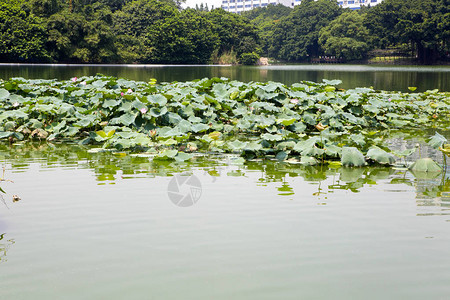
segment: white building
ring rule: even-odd
[[[264,7],[270,4],[276,5],[281,4],[290,7],[294,7],[293,0],[222,0],[221,8],[229,12],[239,13],[245,11],[251,10],[251,9],[260,7]]]
[[[260,7],[264,7],[270,4],[276,5],[281,4],[285,6],[293,8],[295,5],[299,5],[301,2],[301,0],[222,0],[221,8],[229,12],[238,13]],[[373,6],[382,2],[384,0],[337,0],[338,4],[344,8],[358,9],[362,6],[368,5]]]

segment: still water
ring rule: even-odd
[[[266,160],[241,163],[232,156],[198,156],[189,163],[152,160],[149,156],[97,151],[74,145],[31,144],[0,145],[0,154],[5,170],[4,178],[15,182],[1,181],[5,203],[0,203],[0,299],[447,299],[450,292],[450,174],[415,175],[408,171],[382,167],[344,168],[308,167]],[[176,195],[191,195],[191,206],[181,208],[174,199]],[[13,203],[11,199],[15,193],[22,199]]]
[[[417,91],[424,91],[434,89],[438,89],[442,91],[450,91],[450,66],[387,66],[327,64],[323,65],[288,65],[249,67],[245,66],[206,66],[142,65],[54,65],[0,64],[0,78],[7,79],[14,77],[21,77],[33,79],[53,79],[66,80],[72,77],[90,76],[99,73],[110,76],[119,77],[135,80],[147,81],[151,78],[156,78],[159,82],[185,81],[210,77],[225,77],[245,82],[254,81],[266,82],[271,81],[281,82],[289,85],[304,80],[320,82],[324,79],[339,79],[343,82],[339,87],[346,89],[358,87],[368,87],[372,86],[376,89],[407,92],[409,87],[417,87]]]

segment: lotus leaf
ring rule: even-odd
[[[268,141],[281,141],[283,139],[281,135],[276,134],[272,134],[267,133],[263,134],[262,133],[261,138],[262,138]]]
[[[288,153],[284,151],[281,151],[276,154],[276,159],[279,161],[283,161],[287,159],[288,155]]]
[[[353,147],[343,147],[342,149],[341,162],[343,166],[352,167],[358,167],[365,166],[366,162],[364,156],[357,148]]]
[[[300,162],[300,164],[307,166],[317,165],[319,163],[314,157],[306,156],[302,156]]]
[[[10,95],[9,91],[3,88],[0,88],[0,100],[3,100],[9,97]]]
[[[149,112],[150,115],[154,117],[159,117],[167,113],[167,111],[168,111],[166,107],[162,107],[161,109],[157,108],[151,108]]]
[[[416,161],[412,166],[411,164],[410,170],[417,172],[429,172],[427,173],[441,172],[442,168],[434,161],[430,158],[421,158]]]
[[[191,131],[198,133],[198,132],[202,132],[208,130],[210,128],[207,124],[199,123],[197,124],[192,125],[191,129],[193,130]]]
[[[242,142],[238,140],[234,140],[234,141],[227,143],[228,148],[233,151],[242,150],[247,146],[247,142]]]
[[[391,165],[395,163],[395,159],[393,155],[378,147],[374,146],[375,147],[371,147],[367,153],[367,157],[381,164],[386,164]]]
[[[449,141],[443,136],[437,132],[436,132],[434,136],[429,140],[428,144],[435,149],[437,149],[443,145],[445,143]]]
[[[17,130],[13,134],[3,133],[0,137],[17,139],[34,137],[54,139],[71,137],[76,138],[86,137],[80,143],[103,143],[103,148],[114,147],[121,150],[125,149],[143,151],[155,146],[165,149],[174,148],[189,151],[236,151],[248,158],[276,155],[282,151],[294,158],[312,156],[328,159],[342,158],[341,145],[356,145],[363,152],[367,144],[381,147],[387,138],[395,133],[392,128],[413,129],[447,128],[450,117],[448,94],[437,91],[410,94],[406,93],[376,91],[369,89],[338,90],[333,87],[340,81],[326,81],[320,84],[306,81],[288,86],[276,82],[262,83],[254,82],[246,83],[223,78],[205,79],[189,82],[157,83],[153,81],[146,83],[97,75],[81,78],[75,82],[70,81],[13,79],[0,82],[0,129],[4,132],[8,130]],[[446,150],[447,140],[441,135],[436,134],[429,143],[434,147]],[[371,161],[391,161],[382,159],[386,154],[372,149],[367,153]],[[397,156],[407,156],[413,149],[408,152],[397,152]],[[195,147],[189,147],[195,141],[199,141]],[[107,136],[112,130],[116,132],[111,136]]]

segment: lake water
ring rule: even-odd
[[[380,167],[331,169],[324,167],[307,167],[270,161],[255,161],[235,165],[231,156],[198,156],[190,163],[156,162],[149,157],[106,152],[100,153],[78,146],[51,144],[28,144],[0,145],[0,154],[5,171],[4,178],[15,182],[1,182],[6,205],[0,201],[0,299],[447,299],[450,292],[450,178],[440,174],[421,176],[406,171]],[[192,205],[187,207],[178,206],[177,195],[191,195]],[[17,194],[22,200],[12,203],[12,194]]]
[[[450,291],[450,174],[414,174],[406,170],[380,167],[350,168],[307,167],[267,160],[236,163],[232,156],[196,156],[190,163],[158,162],[147,156],[96,151],[76,145],[42,144],[0,144],[0,161],[5,170],[0,186],[4,202],[0,200],[0,299],[289,299],[447,299]],[[378,89],[407,91],[409,86],[417,86],[420,91],[434,88],[449,91],[449,67],[381,67],[344,65],[243,67],[209,66],[50,66],[0,65],[0,78],[16,77],[65,79],[98,73],[137,80],[156,78],[160,81],[189,80],[206,77],[221,76],[244,81],[279,81],[289,84],[302,80],[320,81],[324,78],[344,80],[341,87],[372,86]],[[402,150],[412,147],[434,133],[417,131],[413,140],[392,140],[392,145]],[[440,161],[441,156],[424,146],[411,160],[421,155]],[[13,195],[18,195],[22,200],[13,203]]]
[[[292,65],[251,67],[245,66],[206,66],[134,65],[48,65],[0,64],[0,78],[7,79],[14,77],[53,79],[65,80],[75,76],[79,77],[99,73],[110,76],[121,77],[129,79],[147,81],[151,78],[156,78],[159,82],[185,81],[207,77],[225,77],[246,82],[253,81],[275,81],[290,84],[304,80],[320,82],[324,79],[338,79],[342,80],[341,88],[368,87],[372,86],[376,89],[408,92],[408,87],[417,87],[417,91],[425,91],[431,89],[438,89],[442,91],[450,91],[450,66],[395,66],[331,64],[319,65]]]

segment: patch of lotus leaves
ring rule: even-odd
[[[99,144],[105,148],[145,151],[154,147],[160,152],[159,158],[183,160],[188,157],[180,151],[173,155],[173,149],[185,149],[189,152],[195,151],[238,152],[250,158],[274,155],[280,160],[299,157],[305,165],[341,158],[343,165],[356,166],[366,164],[360,157],[372,146],[382,146],[385,136],[383,130],[414,128],[445,128],[449,127],[450,111],[449,94],[436,91],[413,94],[381,91],[365,88],[342,91],[334,87],[341,81],[335,80],[318,83],[306,81],[288,86],[275,82],[262,83],[254,82],[247,83],[220,78],[157,84],[155,80],[148,83],[98,75],[79,78],[75,81],[29,80],[18,78],[0,82],[0,138],[14,140],[38,138],[51,140],[66,139],[80,139],[82,144]],[[370,161],[392,164],[392,157],[375,148],[368,151]],[[431,145],[447,154],[446,139],[437,133],[430,141]],[[355,150],[343,149],[342,145],[355,146]]]

